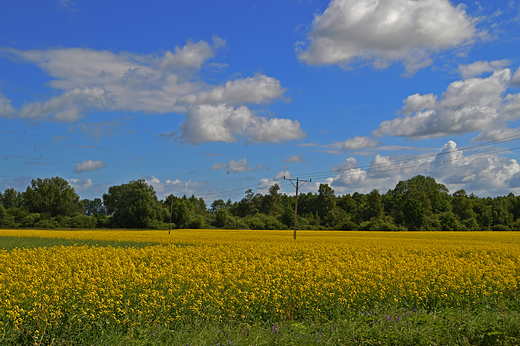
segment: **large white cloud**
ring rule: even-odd
[[[299,122],[295,120],[274,118],[269,119],[264,117],[257,116],[254,111],[244,106],[237,108],[223,104],[219,105],[204,105],[191,107],[186,116],[186,121],[180,127],[180,139],[185,142],[193,144],[199,144],[203,142],[225,142],[229,143],[241,140],[246,142],[263,143],[277,143],[305,138],[305,132],[302,130]]]
[[[459,149],[454,141],[449,141],[434,155],[419,157],[413,160],[405,159],[399,159],[376,155],[367,168],[350,166],[345,162],[345,169],[337,170],[338,174],[326,180],[338,194],[359,192],[367,193],[374,189],[378,189],[383,193],[389,189],[393,189],[400,180],[406,180],[416,175],[432,176],[437,182],[445,184],[451,193],[460,189],[464,189],[479,196],[489,196],[504,195],[510,192],[520,193],[520,166],[517,161],[491,153],[487,155],[473,151],[467,150],[467,153]]]
[[[284,99],[285,90],[278,79],[261,74],[230,80],[220,85],[211,84],[204,81],[199,71],[207,61],[215,56],[218,48],[226,42],[215,36],[212,44],[204,41],[194,42],[188,41],[185,46],[149,55],[143,55],[125,52],[116,53],[85,48],[71,48],[40,50],[21,50],[9,48],[0,48],[0,53],[15,60],[35,63],[53,78],[47,85],[63,92],[44,101],[26,103],[19,109],[13,108],[11,100],[0,94],[0,117],[67,122],[75,122],[93,110],[108,111],[126,111],[152,113],[187,113],[187,119],[180,131],[185,142],[195,144],[207,141],[232,142],[238,140],[261,143],[266,142],[283,142],[301,138],[305,135],[297,121],[275,118],[269,119],[257,116],[244,106],[250,104],[265,104],[277,99]]]
[[[312,29],[309,34],[307,49],[299,52],[297,56],[308,64],[339,64],[347,67],[356,60],[372,62],[379,69],[399,60],[403,61],[409,74],[432,63],[431,55],[439,51],[463,45],[472,42],[478,35],[474,20],[466,13],[463,3],[455,7],[447,0],[423,0],[419,1],[401,0],[332,0],[323,14],[317,14],[314,19]]]
[[[495,131],[500,130],[505,131],[508,121],[516,121],[520,116],[520,94],[510,94],[504,95],[511,79],[511,72],[508,68],[494,71],[492,75],[486,78],[473,78],[457,81],[450,84],[439,100],[436,95],[430,94],[424,95],[414,94],[404,100],[405,105],[400,112],[405,116],[399,116],[392,120],[382,122],[377,130],[373,131],[374,136],[379,137],[385,135],[398,136],[412,138],[432,138],[464,133]]]

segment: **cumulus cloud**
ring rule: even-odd
[[[308,45],[306,50],[301,49],[298,54],[299,59],[309,64],[339,64],[346,67],[356,61],[368,61],[378,68],[383,68],[396,61],[403,61],[408,73],[413,74],[419,69],[432,63],[431,55],[439,51],[461,46],[473,42],[479,34],[475,26],[475,21],[466,13],[463,3],[455,7],[447,0],[427,0],[419,1],[397,0],[376,1],[366,0],[332,0],[324,13],[315,15],[311,31],[308,36]]]
[[[487,61],[478,61],[468,65],[460,65],[458,68],[459,74],[460,72],[462,78],[466,79],[467,78],[475,77],[487,72],[492,72],[497,69],[501,69],[510,65],[511,61],[507,59],[499,60],[489,62]]]
[[[511,80],[511,85],[513,86],[520,87],[520,68],[518,69],[517,69],[513,76]]]
[[[258,74],[253,77],[228,81],[223,85],[215,87],[208,91],[204,91],[187,95],[178,99],[178,104],[188,103],[193,105],[208,104],[218,104],[225,103],[233,105],[244,103],[249,103],[258,104],[268,102],[274,99],[282,98],[286,89],[282,89],[280,81],[276,80],[275,78],[266,76],[262,74]]]
[[[225,164],[226,163],[222,162],[212,165],[211,170],[215,170],[222,169],[226,170],[228,173],[231,172],[238,172],[255,171],[254,167],[250,166],[246,158],[237,161],[233,158],[229,163]],[[259,165],[255,170],[259,170],[266,169],[264,165]]]
[[[377,146],[378,142],[372,138],[359,136],[355,136],[354,138],[346,139],[348,140],[344,141],[342,147],[341,145],[341,150],[345,151],[352,150],[356,150],[368,148],[373,148]]]
[[[334,166],[331,168],[332,172],[343,171],[351,169],[357,166],[357,160],[353,157],[349,157],[337,166]]]
[[[152,113],[188,113],[186,122],[181,131],[186,142],[196,144],[206,141],[236,141],[235,135],[240,135],[252,142],[283,142],[304,136],[299,123],[286,119],[268,119],[259,117],[242,107],[247,104],[265,104],[276,99],[284,99],[285,90],[277,79],[262,74],[227,81],[221,85],[213,85],[202,81],[199,71],[207,61],[215,56],[218,49],[225,45],[225,41],[215,36],[212,43],[203,41],[195,42],[189,41],[182,47],[147,55],[124,52],[117,53],[86,48],[71,48],[40,50],[21,50],[10,48],[0,48],[0,53],[17,61],[34,63],[54,78],[47,84],[52,88],[63,91],[60,95],[52,96],[47,100],[27,103],[19,109],[14,109],[9,99],[0,94],[0,116],[11,118],[21,118],[41,121],[76,122],[93,110],[110,111],[126,111]],[[198,120],[208,115],[207,107],[198,110],[197,106],[207,106],[216,110],[217,128],[225,128],[221,136]],[[204,134],[198,136],[193,134],[199,130]],[[241,119],[237,125],[233,123],[236,118]],[[233,113],[229,118],[225,113]]]
[[[507,69],[493,71],[492,75],[486,78],[472,78],[451,83],[439,101],[434,94],[421,95],[415,94],[404,100],[405,105],[400,112],[405,116],[399,116],[392,120],[382,122],[377,130],[372,133],[376,138],[385,135],[398,136],[412,138],[431,138],[475,132],[489,131],[506,128],[506,122],[517,120],[520,116],[520,94],[508,94],[504,96],[511,79],[511,71]]]
[[[100,169],[106,168],[106,164],[102,161],[98,160],[99,161],[87,160],[77,164],[76,163],[73,173],[81,173],[87,171],[96,171]]]
[[[384,192],[395,187],[400,180],[406,180],[416,175],[432,176],[437,182],[445,184],[451,192],[461,189],[465,189],[483,197],[491,195],[504,195],[512,191],[518,193],[520,189],[520,166],[516,160],[494,154],[482,155],[484,153],[470,152],[466,153],[457,147],[456,143],[450,140],[434,155],[419,157],[413,160],[376,155],[367,168],[357,167],[345,165],[345,169],[335,171],[339,173],[327,180],[337,193],[351,193],[355,192],[368,193],[374,188]]]
[[[0,116],[8,118],[12,118],[15,113],[15,109],[12,107],[11,103],[12,101],[0,93]]]
[[[288,179],[292,177],[290,171],[282,171],[278,172],[275,178],[263,178],[261,179],[257,189],[257,193],[264,194],[262,195],[268,194],[269,188],[274,185],[279,185],[281,189],[282,188],[281,182],[284,178]],[[284,191],[280,190],[280,193]]]
[[[163,56],[157,59],[158,65],[164,70],[174,70],[186,68],[191,68],[200,69],[205,61],[215,56],[216,49],[225,45],[225,40],[215,36],[213,36],[213,46],[202,40],[196,43],[188,41],[183,48],[175,47],[173,54],[170,50],[165,51]]]
[[[257,116],[254,111],[244,106],[236,108],[223,104],[214,106],[212,105],[204,105],[191,107],[186,116],[186,121],[179,126],[180,131],[179,136],[182,141],[193,144],[199,144],[205,142],[225,142],[229,143],[241,140],[251,143],[278,143],[305,138],[305,132],[302,130],[298,121],[294,120],[274,118],[269,119],[264,117]]]
[[[186,181],[182,181],[178,179],[167,179],[163,182],[158,178],[152,175],[153,176],[143,176],[146,183],[154,188],[159,199],[164,199],[171,194],[177,196],[186,195],[188,196],[193,195],[198,196],[211,195],[216,193],[216,190],[211,189],[209,181],[194,181],[190,180]]]
[[[92,199],[96,198],[100,198],[103,194],[107,192],[111,184],[109,183],[101,185],[100,184],[96,184],[89,178],[84,177],[80,179],[67,179],[67,181],[71,187],[73,187],[76,193],[82,198]]]
[[[306,162],[308,159],[305,158],[300,154],[296,155],[292,155],[289,157],[283,160],[283,162],[288,163],[293,163]]]

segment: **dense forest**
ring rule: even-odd
[[[245,191],[245,196],[239,201],[217,199],[208,207],[202,198],[169,195],[165,200],[159,200],[154,189],[143,180],[138,180],[112,187],[101,198],[81,200],[67,181],[59,177],[33,180],[24,193],[9,188],[0,194],[0,228],[131,228],[154,229],[185,228],[262,229],[293,229],[296,197],[279,193],[280,186],[272,185],[266,195],[256,194],[251,190]],[[376,189],[366,194],[357,193],[337,196],[329,185],[321,184],[317,193],[306,193],[298,195],[298,229],[330,230],[445,231],[477,231],[481,230],[510,231],[520,230],[520,197],[511,193],[507,196],[491,198],[481,198],[462,190],[450,194],[446,187],[430,177],[418,175],[408,180],[399,182],[394,188],[382,194]]]

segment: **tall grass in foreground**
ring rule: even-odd
[[[457,330],[471,344],[469,335],[480,340],[478,344],[520,337],[513,330],[519,330],[518,306],[520,271],[520,233],[408,233],[302,232],[297,242],[292,239],[290,232],[242,231],[178,231],[170,237],[164,232],[129,231],[114,232],[0,231],[0,247],[5,236],[19,236],[21,246],[0,251],[0,343],[28,344],[120,342],[124,345],[136,340],[148,343],[196,341],[195,336],[204,332],[214,343],[237,342],[251,345],[251,335],[257,335],[259,342],[289,344],[372,342],[395,339],[398,344],[432,344],[452,335],[455,343]],[[138,246],[63,245],[63,240],[119,241],[129,245],[133,242],[155,242],[163,245]],[[40,238],[44,246],[23,248],[24,236]],[[226,329],[234,339],[220,335]],[[474,325],[464,324],[463,319],[473,321]],[[50,239],[60,245],[51,247]]]

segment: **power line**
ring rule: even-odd
[[[502,143],[506,143],[520,139],[520,134],[517,134],[470,146],[463,147],[432,154],[420,155],[399,160],[395,160],[384,163],[367,165],[356,167],[357,171],[352,171],[353,168],[335,169],[306,173],[298,173],[298,177],[319,179],[328,177],[332,174],[340,174],[346,172],[353,175],[368,173],[376,173],[396,171],[406,168],[405,165],[418,161],[422,161],[451,154],[474,150]],[[422,162],[414,167],[419,167],[429,165],[434,165],[465,160],[473,157],[486,156],[520,149],[520,147],[516,147],[474,154],[447,160]],[[249,189],[258,188],[259,183],[252,185],[243,186],[204,196],[199,196],[202,198],[218,198],[234,196],[240,191],[244,191],[244,189]],[[276,182],[282,187],[290,185],[284,184],[280,181]]]

